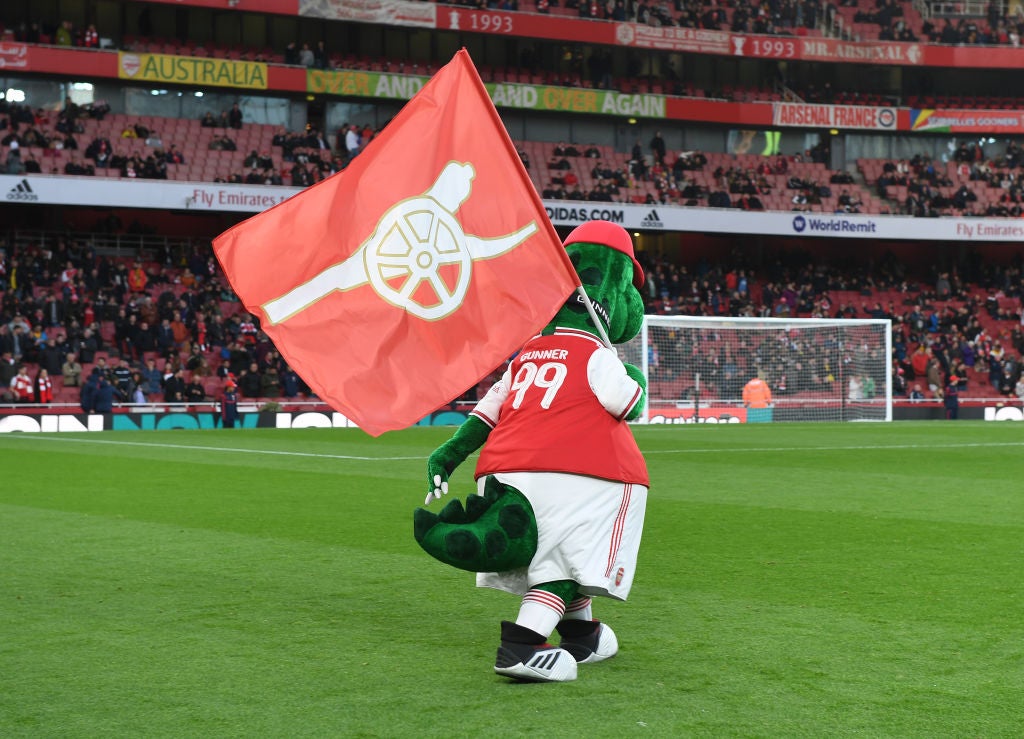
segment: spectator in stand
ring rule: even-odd
[[[174,335],[174,329],[171,328],[171,322],[170,318],[165,318],[160,321],[160,325],[157,328],[157,350],[162,354],[168,354],[174,347],[175,338]]]
[[[165,155],[166,163],[171,164],[176,164],[178,165],[185,164],[185,158],[181,151],[172,143]]]
[[[257,361],[250,362],[249,368],[242,371],[238,379],[239,388],[243,397],[252,398],[260,397],[262,390],[262,379]]]
[[[115,399],[117,396],[115,387],[101,374],[98,379],[98,383],[93,400],[93,404],[94,412],[98,414],[112,413]]]
[[[942,376],[942,369],[940,361],[934,354],[929,351],[929,357],[926,369],[925,375],[928,385],[929,391],[935,395],[939,394],[943,387]]]
[[[82,365],[78,362],[75,354],[71,352],[66,355],[66,361],[62,364],[61,372],[63,379],[63,387],[77,387],[81,385],[81,377],[83,370]]]
[[[133,263],[133,268],[129,271],[127,279],[127,285],[130,293],[135,294],[145,294],[148,282],[148,276],[142,266],[141,262],[137,260]]]
[[[316,46],[313,52],[314,60],[313,66],[319,69],[327,69],[329,65],[325,42],[321,40],[316,43]]]
[[[143,388],[141,375],[139,372],[135,372],[132,377],[133,385],[133,390],[130,402],[134,404],[144,404],[148,402],[148,400]]]
[[[100,44],[100,39],[95,24],[89,24],[82,37],[82,46],[89,48],[99,48]]]
[[[178,367],[174,371],[164,382],[164,398],[165,402],[181,403],[185,401],[185,395],[186,385],[182,368]]]
[[[156,351],[157,348],[155,335],[149,323],[143,320],[136,325],[134,321],[130,323],[132,354],[133,357],[140,358],[147,353]]]
[[[69,47],[73,45],[73,27],[70,21],[64,20],[58,27],[55,34],[55,41],[56,45]]]
[[[111,358],[111,365],[109,374],[111,383],[114,385],[117,394],[120,399],[126,399],[131,397],[134,389],[132,379],[132,371],[128,363],[125,359],[116,356]]]
[[[141,381],[140,384],[147,396],[157,395],[161,392],[163,376],[159,369],[156,367],[155,360],[151,358],[146,361],[146,366],[140,371]]]
[[[190,336],[190,332],[182,317],[180,309],[173,312],[173,318],[169,323],[169,327],[171,331],[173,340],[173,346],[177,351],[181,351]]]
[[[203,402],[206,398],[206,394],[202,384],[196,376],[193,376],[190,381],[186,384],[185,393],[185,400],[188,402]]]
[[[239,341],[247,345],[254,345],[256,341],[258,330],[251,314],[245,314],[239,325],[238,334],[239,332]]]
[[[83,364],[89,364],[93,363],[96,353],[100,350],[101,345],[95,333],[92,328],[84,328],[81,342],[78,342],[77,351],[79,358]]]
[[[276,366],[270,365],[263,372],[260,380],[261,384],[260,396],[264,397],[277,397],[280,392],[280,378]]]
[[[892,367],[891,381],[892,383],[892,391],[894,396],[903,396],[907,395],[908,389],[905,370],[894,361]]]
[[[237,146],[233,140],[225,135],[212,138],[208,146],[209,150],[230,151],[237,151]]]
[[[25,170],[21,157],[18,142],[14,141],[12,143],[7,156],[5,172],[10,175],[21,175]]]
[[[912,379],[918,379],[925,378],[927,373],[930,357],[930,352],[928,348],[922,341],[917,347],[911,357],[910,364],[913,372]]]
[[[34,388],[32,379],[28,376],[28,367],[21,364],[14,378],[10,382],[9,387],[14,403],[29,403],[33,402],[34,396]]]
[[[66,347],[57,345],[57,340],[55,336],[47,337],[46,342],[40,347],[38,358],[40,366],[46,368],[51,375],[55,376],[60,373],[62,364],[61,360],[64,356]]]
[[[228,114],[228,123],[230,128],[238,130],[242,128],[243,124],[243,114],[238,103],[234,103]]]
[[[315,66],[315,57],[314,53],[310,48],[308,43],[303,43],[300,50],[298,52],[298,64],[307,68]]]
[[[346,131],[344,136],[346,150],[350,158],[354,158],[359,152],[362,144],[359,132],[355,125],[350,125]]]
[[[203,116],[200,123],[201,127],[206,128],[215,128],[218,126],[218,122],[211,112],[207,111]]]
[[[652,138],[649,144],[655,163],[663,166],[665,165],[666,145],[660,131],[657,131]]]
[[[11,383],[18,373],[18,368],[10,350],[6,348],[0,356],[0,401],[7,402],[13,399],[13,395],[11,388]],[[0,326],[1,330],[7,326]]]
[[[42,404],[52,403],[54,399],[52,382],[47,369],[41,368],[38,372],[34,384],[34,390],[35,402]]]
[[[281,392],[284,398],[295,398],[299,393],[302,382],[297,373],[289,366],[285,365],[284,371],[281,374]]]

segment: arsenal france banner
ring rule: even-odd
[[[551,319],[579,282],[537,193],[465,49],[444,66],[344,170],[225,232],[214,240],[214,250],[232,286],[287,361],[322,399],[373,435],[410,425],[458,396],[496,368]]]

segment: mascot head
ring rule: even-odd
[[[642,325],[644,306],[639,290],[644,284],[644,272],[635,257],[631,236],[621,226],[607,221],[590,221],[575,228],[564,241],[564,245],[586,292],[613,343],[622,343],[636,336]],[[596,328],[580,295],[573,293],[548,326],[565,326],[597,333]]]

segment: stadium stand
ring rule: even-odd
[[[124,278],[136,262],[127,258],[92,257],[88,242],[70,246],[57,240],[64,247],[51,250],[32,244],[17,252],[32,287],[0,294],[5,321],[0,332],[0,353],[11,350],[11,336],[20,336],[16,361],[26,364],[33,379],[49,362],[56,404],[79,404],[80,388],[64,386],[59,367],[68,352],[82,356],[82,376],[88,378],[96,367],[108,367],[115,358],[127,360],[134,374],[153,360],[165,383],[180,367],[184,383],[198,382],[200,393],[188,399],[195,403],[219,397],[228,376],[238,381],[250,399],[261,403],[276,399],[307,397],[309,392],[300,381],[285,385],[288,368],[226,287],[218,267],[198,250],[178,256],[171,266],[153,260],[139,264],[147,274],[145,290],[130,292]],[[941,273],[932,283],[906,278],[907,266],[892,260],[870,272],[865,265],[854,273],[820,262],[810,268],[802,255],[782,255],[767,271],[742,263],[681,265],[677,262],[646,258],[648,312],[666,315],[781,316],[894,318],[894,369],[905,382],[903,397],[916,384],[923,384],[926,398],[936,396],[925,373],[911,359],[920,346],[947,372],[962,376],[964,395],[975,398],[1016,397],[1024,337],[1022,302],[1024,279],[1019,266],[1002,269],[981,268],[977,282],[960,282],[958,276]],[[159,327],[165,320],[173,326],[181,318],[183,334],[164,341]],[[147,401],[174,402],[174,398],[161,392],[147,394]],[[81,265],[68,280],[61,267],[69,262]],[[131,398],[134,388],[132,382],[123,387],[124,402]],[[493,375],[469,393],[470,397],[485,390]],[[243,379],[251,372],[259,377],[253,385]],[[278,379],[264,380],[270,367]],[[95,348],[87,338],[86,329],[96,338]]]
[[[274,65],[352,71],[432,75],[446,60],[442,49],[466,43],[480,47],[479,69],[485,82],[589,88],[703,101],[1019,110],[1024,100],[984,70],[919,89],[910,64],[885,80],[875,73],[848,76],[850,84],[838,84],[844,65],[792,62],[785,69],[774,60],[602,47],[576,38],[493,42],[490,35],[448,32],[442,43],[423,44],[399,23],[279,22],[276,16],[254,13],[232,26],[233,11],[203,40],[188,38],[206,12],[186,1],[179,4],[183,25],[143,29],[130,13],[144,4],[125,2],[125,12],[99,31],[109,45],[91,39],[87,3],[61,6],[76,15],[67,44],[59,36],[64,25],[57,17],[20,18],[15,3],[0,11],[4,39],[47,48],[74,46],[96,54],[135,53],[267,62]],[[866,146],[850,159],[831,158],[817,148],[826,137],[820,127],[782,154],[730,150],[727,132],[749,126],[743,118],[693,125],[684,119],[664,121],[683,140],[718,143],[714,146],[671,147],[663,165],[651,158],[644,123],[624,125],[621,116],[579,117],[547,111],[517,121],[515,142],[543,199],[750,210],[942,216],[1020,216],[1022,194],[1016,178],[1022,161],[1015,141],[978,143],[979,136],[960,137],[967,152],[936,157],[934,148],[905,159],[875,156],[883,147]],[[83,376],[124,356],[139,373],[151,359],[162,379],[180,365],[184,382],[198,381],[203,398],[218,398],[226,376],[248,377],[254,359],[261,381],[245,383],[255,401],[309,392],[289,378],[271,343],[248,319],[211,260],[204,232],[186,249],[167,248],[167,239],[141,237],[129,253],[105,251],[100,238],[83,233],[41,232],[26,240],[8,230],[0,280],[0,350],[15,342],[33,377],[65,349],[89,352],[86,328],[99,344],[83,367]],[[641,256],[652,278],[645,294],[649,312],[666,314],[891,317],[895,322],[894,371],[905,393],[928,375],[912,361],[920,345],[933,355],[943,373],[965,377],[965,397],[1017,397],[1022,351],[1020,254],[985,265],[968,246],[958,258],[863,259],[853,263],[837,255],[734,245],[712,259],[666,240]],[[298,125],[246,121],[241,124],[153,114],[116,98],[112,111],[78,117],[77,150],[37,140],[17,140],[19,156],[45,174],[91,176],[303,186],[344,168],[348,160],[339,131],[329,129],[323,105],[371,106],[365,99],[265,91],[287,97]],[[696,2],[663,7],[640,2],[597,3],[530,1],[486,5],[490,9],[619,23],[635,21],[654,27],[821,38],[1016,45],[1023,20],[977,7],[888,0],[882,3],[781,2],[774,6]],[[4,138],[34,129],[45,139],[56,138],[59,105],[47,99],[44,111],[31,98],[3,100]],[[52,371],[55,404],[78,404],[81,392]],[[357,120],[365,143],[385,121],[388,112]],[[138,258],[147,276],[145,289],[130,291],[126,278]],[[577,157],[555,154],[558,139],[576,139]],[[324,39],[339,40],[303,59],[299,49]],[[160,345],[155,328],[173,322],[171,344]],[[114,99],[119,85],[145,90],[146,84],[103,80]],[[610,53],[608,68],[594,69],[599,53]],[[14,138],[0,144],[0,156],[7,162]],[[77,272],[69,281],[62,278],[69,260]],[[55,77],[50,73],[24,78],[38,83]],[[78,77],[71,63],[58,78]],[[240,100],[252,90],[227,88]],[[478,2],[451,3],[475,10]],[[24,211],[5,220],[7,230]],[[871,131],[888,140],[894,131]],[[164,390],[148,398],[165,402]]]

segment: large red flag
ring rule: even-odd
[[[579,282],[539,199],[466,51],[461,49],[392,120],[382,133],[343,171],[226,231],[214,240],[214,251],[247,310],[261,317],[262,326],[289,363],[320,397],[372,435],[408,426],[454,398],[485,376],[551,319]]]

